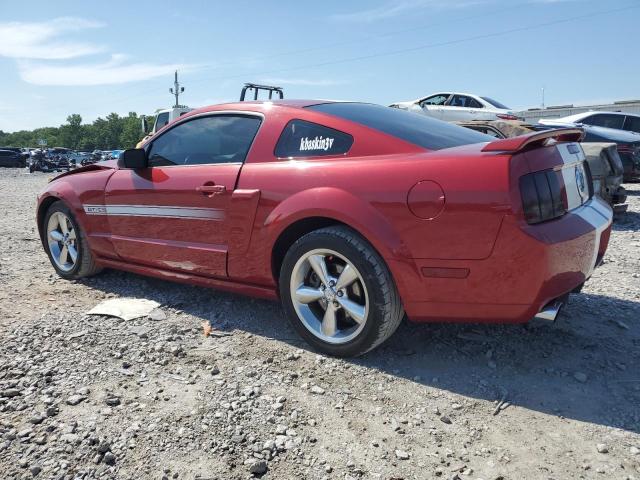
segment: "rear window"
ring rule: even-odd
[[[313,105],[305,108],[336,116],[351,121],[396,137],[429,150],[436,150],[470,144],[493,141],[492,137],[455,125],[431,118],[422,114],[372,104],[343,102]]]
[[[618,129],[622,129],[624,121],[624,115],[598,114],[586,117],[580,122],[588,125],[599,126],[607,128]]]
[[[276,146],[275,151],[275,155],[280,158],[295,158],[340,155],[347,153],[353,143],[353,137],[343,132],[318,124],[306,121],[296,119],[289,122],[284,129]]]
[[[636,132],[640,133],[640,117],[631,116],[627,116],[626,119],[624,126],[624,129],[628,131]]]
[[[500,109],[504,109],[509,110],[509,107],[508,107],[493,99],[489,97],[479,97],[481,98],[495,107]]]

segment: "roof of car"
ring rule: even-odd
[[[319,99],[281,99],[275,100],[241,101],[228,103],[216,104],[200,107],[185,114],[180,118],[185,118],[209,112],[213,112],[222,110],[249,111],[263,112],[267,106],[277,106],[287,108],[303,108],[316,105],[331,103],[366,103],[364,102],[355,102]]]
[[[333,103],[337,100],[307,99],[275,99],[271,100],[244,101],[240,102],[230,102],[221,104],[217,104],[204,107],[197,109],[219,107],[223,106],[227,107],[232,106],[236,108],[243,105],[263,105],[270,104],[278,106],[297,108],[301,108],[324,103]]]
[[[622,112],[591,110],[590,111],[584,112],[579,113],[555,119],[547,119],[551,121],[555,120],[559,121],[564,120],[566,121],[571,120],[581,119],[587,116],[595,114],[619,115],[640,117],[640,115],[631,113]]]

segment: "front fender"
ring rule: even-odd
[[[74,175],[59,177],[53,180],[38,197],[37,210],[37,223],[41,239],[43,239],[43,222],[46,210],[51,203],[56,200],[62,200],[70,209],[80,227],[86,235],[91,249],[99,256],[114,256],[115,254],[109,238],[109,225],[102,216],[87,216],[82,205],[104,205],[104,195],[106,183],[115,170],[111,169],[93,169]]]

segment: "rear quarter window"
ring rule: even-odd
[[[343,155],[347,153],[353,144],[353,137],[346,133],[315,123],[296,119],[289,122],[284,129],[276,145],[274,155],[280,158],[293,158],[326,156]]]
[[[428,150],[436,150],[477,143],[494,141],[493,137],[465,128],[435,119],[422,114],[373,104],[342,102],[313,105],[306,108],[332,115],[357,123],[393,136]]]

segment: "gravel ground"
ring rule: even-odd
[[[383,347],[359,360],[338,360],[315,354],[290,329],[278,304],[111,271],[78,283],[57,278],[40,245],[34,222],[35,197],[51,175],[0,168],[0,478],[245,479],[506,479],[640,479],[640,185],[629,185],[630,211],[616,222],[606,259],[580,294],[574,295],[555,326],[403,325]],[[127,322],[84,314],[103,299],[122,296],[149,298],[163,304],[151,317]],[[203,337],[201,322],[210,320],[221,336]]]

